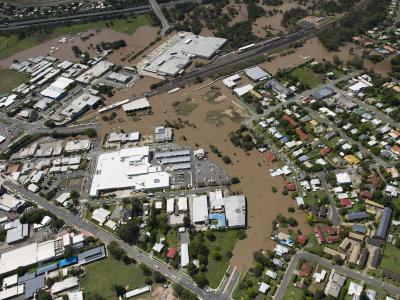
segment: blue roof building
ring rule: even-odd
[[[382,239],[384,239],[386,238],[390,223],[390,221],[392,213],[392,209],[389,207],[385,207],[383,212],[382,215],[378,229],[376,235],[376,237],[378,237]]]
[[[336,93],[334,89],[328,86],[324,86],[324,87],[318,90],[313,93],[312,92],[312,96],[315,100],[319,101],[324,99],[329,98],[335,95]]]
[[[358,220],[367,219],[368,217],[368,213],[364,211],[360,211],[362,212],[355,212],[347,214],[347,218],[350,222]]]

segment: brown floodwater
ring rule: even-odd
[[[319,41],[317,36],[306,41],[303,46],[297,49],[294,53],[283,56],[276,55],[276,58],[270,62],[266,62],[260,65],[274,75],[278,69],[290,68],[303,63],[307,60],[313,58],[320,63],[323,59],[332,61],[333,56],[337,55],[342,61],[346,62],[355,55],[361,56],[364,49],[352,43],[349,43],[344,46],[340,47],[338,51],[329,51],[325,49]],[[390,70],[390,56],[377,64],[375,64],[365,58],[364,65],[367,68],[373,68],[376,73],[383,75],[387,75]],[[353,51],[351,55],[350,52],[351,47]]]
[[[269,173],[269,169],[276,168],[278,164],[268,164],[263,161],[263,155],[254,150],[248,153],[233,146],[228,137],[230,132],[238,129],[240,125],[240,119],[246,117],[246,112],[235,103],[231,90],[224,87],[221,81],[212,85],[219,87],[222,95],[213,103],[206,102],[203,97],[204,93],[211,90],[210,86],[197,91],[193,91],[198,85],[188,87],[174,94],[163,94],[150,98],[153,114],[134,118],[128,117],[121,109],[117,111],[117,117],[111,122],[98,120],[103,123],[101,135],[116,130],[123,130],[127,132],[137,130],[146,135],[152,134],[155,126],[159,124],[163,124],[165,120],[174,121],[179,117],[195,125],[195,129],[190,126],[175,131],[176,143],[186,146],[197,147],[202,147],[209,151],[209,145],[213,144],[225,155],[231,156],[233,164],[225,165],[219,157],[210,153],[209,158],[221,165],[232,176],[239,176],[241,183],[233,187],[232,191],[240,191],[247,196],[248,208],[248,220],[247,239],[238,242],[233,251],[233,255],[230,265],[235,266],[241,271],[246,271],[253,263],[253,252],[260,249],[272,249],[274,244],[270,239],[272,228],[272,221],[280,212],[288,217],[287,207],[295,205],[294,200],[281,194],[284,180],[280,178],[272,178]],[[189,116],[177,116],[171,104],[175,101],[185,100],[188,96],[200,104]],[[219,111],[227,116],[222,119],[223,125],[217,126],[205,120],[209,111]],[[294,213],[299,223],[298,228],[307,233],[309,229],[305,222],[306,217],[304,213]],[[240,118],[230,119],[233,111]],[[270,190],[274,186],[278,188],[278,193],[274,193]]]
[[[58,43],[62,36],[54,38],[28,49],[19,52],[10,57],[0,60],[0,68],[7,68],[12,64],[14,59],[21,61],[25,59],[33,57],[50,55],[57,58],[61,61],[66,60],[75,61],[79,61],[79,59],[75,57],[71,47],[75,45],[79,47],[83,51],[88,51],[91,56],[97,56],[95,45],[101,42],[111,42],[122,39],[127,43],[127,47],[114,51],[107,59],[116,64],[122,64],[121,60],[127,53],[132,51],[137,52],[149,45],[149,43],[155,40],[159,30],[157,27],[141,26],[131,35],[115,31],[109,28],[102,29],[101,31],[89,30],[88,32],[94,34],[89,39],[82,41],[79,37],[75,35],[72,40],[66,43]],[[60,49],[51,53],[49,52],[53,49],[51,47],[58,48]]]

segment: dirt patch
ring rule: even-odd
[[[80,191],[81,189],[83,178],[76,178],[72,179],[67,179],[62,181],[60,185],[60,188],[65,188],[69,191],[76,190],[76,191]]]
[[[203,94],[202,95],[202,99],[212,104],[217,104],[225,100],[226,98],[226,96],[222,94],[219,87],[213,85],[209,88],[211,89]]]
[[[189,97],[182,101],[177,101],[173,103],[174,108],[177,115],[186,116],[190,115],[198,106],[199,104],[194,100]]]

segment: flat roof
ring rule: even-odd
[[[150,108],[151,106],[147,98],[146,97],[142,97],[144,98],[137,99],[130,102],[126,104],[122,105],[123,110],[126,112],[140,110]]]
[[[125,189],[144,190],[170,187],[170,175],[162,170],[160,166],[152,166],[149,161],[149,149],[148,145],[143,147],[138,147],[123,149],[116,151],[102,154],[98,157],[96,169],[92,181],[90,192],[90,196],[96,196],[99,192],[107,190]]]
[[[208,218],[208,204],[207,195],[201,195],[197,196],[193,196],[192,201],[193,199],[192,218],[192,222],[195,223],[200,223],[205,222]]]

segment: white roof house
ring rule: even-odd
[[[84,140],[75,140],[67,142],[64,148],[65,151],[68,152],[74,152],[87,151],[90,149],[91,145],[91,141],[86,139]]]
[[[336,178],[337,182],[339,185],[352,184],[351,178],[350,178],[349,174],[344,172],[345,173],[338,173],[336,174]]]
[[[94,210],[92,214],[92,219],[93,219],[99,223],[101,225],[103,225],[107,220],[111,213],[107,210],[103,208],[99,208],[95,210]]]
[[[122,149],[118,151],[106,153],[99,156],[97,163],[96,170],[93,177],[90,192],[90,196],[97,196],[99,192],[112,190],[125,189],[132,189],[137,191],[166,188],[170,186],[170,175],[162,170],[160,166],[153,166],[149,161],[149,155],[150,151],[148,146],[143,147],[138,147]]]
[[[189,251],[188,244],[186,243],[182,243],[184,244],[181,244],[180,254],[181,258],[181,267],[184,267],[188,265],[189,261]]]
[[[168,214],[172,214],[174,211],[175,200],[172,196],[172,198],[167,199],[167,206],[166,211]]]
[[[265,294],[267,290],[269,290],[270,287],[271,286],[263,282],[262,281],[259,288],[259,292],[263,293]]]
[[[178,209],[180,212],[184,212],[188,210],[188,204],[187,197],[183,196],[179,197],[178,198]]]
[[[239,78],[241,78],[239,74],[235,74],[233,75],[228,77],[224,79],[223,80],[224,85],[228,87],[229,88],[231,88],[237,85],[237,82],[235,82],[241,79]]]
[[[246,225],[246,203],[245,196],[243,195],[233,195],[224,198],[225,202],[225,211],[226,219],[228,227],[232,228],[235,227],[245,227]]]
[[[192,215],[192,221],[194,224],[201,223],[205,223],[208,219],[208,204],[207,195],[202,195],[198,196],[193,196],[192,200],[193,202]]]
[[[66,192],[63,193],[56,198],[55,201],[61,204],[62,204],[66,201],[69,200],[70,196],[70,193]]]
[[[363,288],[363,286],[353,282],[351,282],[348,291],[348,295],[355,296],[360,296],[362,292]]]
[[[277,273],[270,270],[267,270],[266,273],[267,276],[273,279],[276,279],[277,277]]]

